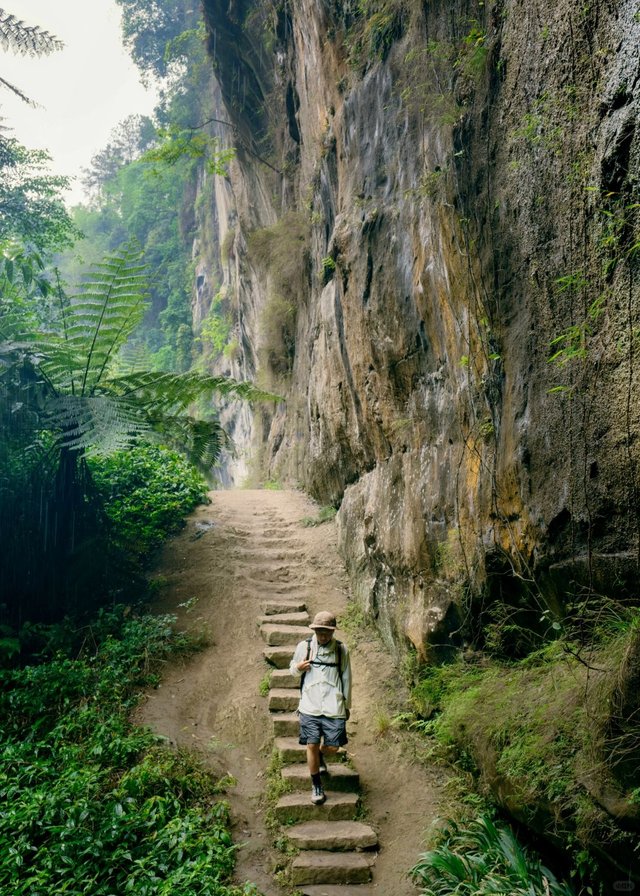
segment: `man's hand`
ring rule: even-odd
[[[346,720],[349,720],[350,716],[350,710],[347,708],[345,711],[345,716]]]
[[[308,671],[311,667],[311,660],[303,660],[297,664],[297,668],[299,672],[304,672]]]

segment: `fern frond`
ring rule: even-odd
[[[148,419],[154,433],[165,443],[186,455],[190,462],[207,474],[218,460],[222,450],[233,454],[233,444],[230,438],[217,419],[209,420],[196,419],[182,414],[175,415],[150,415]]]
[[[37,103],[29,97],[18,87],[0,76],[0,84],[12,92],[27,104],[37,108]],[[5,127],[3,130],[7,130]]]
[[[146,267],[139,263],[140,252],[129,245],[121,252],[107,257],[104,261],[93,268],[78,294],[62,310],[65,339],[75,354],[84,356],[85,361],[78,392],[84,395],[93,394],[104,376],[110,362],[141,321],[147,306]]]
[[[49,54],[64,47],[64,43],[54,35],[38,26],[29,26],[15,16],[0,8],[0,46],[3,50],[25,55],[37,56]]]
[[[280,401],[280,397],[257,388],[251,382],[240,382],[228,377],[205,374],[195,371],[189,371],[185,373],[149,372],[135,373],[106,381],[104,386],[111,391],[124,397],[135,396],[144,404],[155,405],[166,412],[185,409],[200,396],[211,395],[254,401]]]
[[[47,403],[44,419],[45,425],[57,434],[57,440],[60,447],[87,455],[106,455],[115,451],[131,447],[138,440],[148,434],[149,423],[146,417],[135,405],[107,395],[82,396],[62,395]]]

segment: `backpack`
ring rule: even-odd
[[[335,638],[334,639],[336,646],[336,652],[337,662],[323,664],[329,667],[337,667],[342,691],[344,694],[344,688],[342,676],[342,642]],[[305,660],[309,660],[311,652],[311,645],[313,636],[309,636],[306,640],[307,647]],[[300,692],[302,693],[303,686],[306,675],[306,671],[302,673],[300,684]]]

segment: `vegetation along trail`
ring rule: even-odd
[[[177,613],[181,624],[208,637],[208,646],[196,656],[167,669],[159,688],[150,692],[138,712],[138,719],[175,744],[199,751],[216,774],[232,776],[228,792],[238,850],[237,878],[252,881],[268,896],[289,892],[284,876],[275,873],[286,864],[286,857],[274,847],[275,836],[267,826],[269,777],[267,772],[274,743],[266,698],[259,693],[267,670],[258,623],[265,598],[305,599],[310,614],[326,608],[343,617],[348,608],[345,580],[336,547],[335,522],[308,525],[317,519],[318,509],[305,495],[294,491],[238,490],[211,492],[211,504],[196,511],[181,534],[166,545],[154,575],[162,586],[161,609]],[[393,714],[402,687],[389,657],[376,638],[339,631],[337,635],[351,646],[355,683],[354,705],[349,726],[349,753],[360,775],[365,819],[378,833],[380,848],[374,867],[372,884],[357,889],[363,893],[408,894],[417,892],[405,874],[415,862],[423,846],[424,832],[437,814],[442,794],[443,770],[432,770],[417,761],[384,722]]]

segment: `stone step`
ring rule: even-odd
[[[273,671],[270,678],[270,687],[294,689],[299,692],[301,679],[300,675],[292,675],[287,668],[283,669],[278,669]]]
[[[275,713],[271,716],[273,723],[274,737],[297,737],[299,730],[299,716],[295,713],[286,713]]]
[[[293,885],[326,883],[331,884],[349,884],[368,883],[371,879],[371,865],[370,860],[367,856],[357,852],[334,853],[328,852],[306,851],[298,855],[293,861],[291,867],[291,877]]]
[[[266,647],[263,651],[263,656],[267,662],[279,669],[284,669],[288,668],[295,651],[295,645],[284,646]]]
[[[280,736],[275,738],[274,745],[280,756],[283,762],[288,764],[296,762],[301,763],[306,761],[306,746],[298,744],[298,738],[290,736]],[[335,753],[328,753],[325,758],[327,762],[331,763],[336,762],[342,762],[345,757],[345,750],[341,752]]]
[[[293,612],[274,614],[266,614],[258,619],[258,625],[270,624],[283,625],[304,625],[310,622],[310,617],[307,611],[301,611],[297,612]],[[310,635],[307,632],[307,637]]]
[[[295,646],[301,641],[305,639],[309,636],[309,629],[304,626],[264,624],[260,628],[261,633],[268,646],[281,646],[286,645]]]
[[[311,782],[306,792],[298,792],[286,794],[281,797],[275,807],[274,812],[276,817],[281,824],[288,824],[315,820],[336,821],[353,820],[358,810],[359,804],[359,795],[355,793],[340,793],[328,792],[326,802],[320,805],[314,805],[311,801]]]
[[[371,849],[377,846],[378,840],[376,833],[370,826],[357,821],[310,821],[290,827],[286,831],[286,836],[294,846],[302,850],[330,850],[334,851],[366,849]]]
[[[299,581],[287,582],[273,582],[247,576],[243,576],[240,583],[244,582],[259,590],[261,594],[262,599],[298,599],[303,600],[308,590],[307,586]]]
[[[308,884],[308,885],[298,885],[296,892],[305,896],[383,896],[375,884],[369,885],[358,885],[322,884],[318,885]]]
[[[271,599],[263,602],[261,606],[263,613],[270,616],[276,614],[301,612],[306,610],[306,603],[302,600],[299,601],[282,599],[282,600]]]
[[[273,712],[282,711],[294,711],[298,706],[300,698],[300,691],[289,688],[281,688],[272,688],[269,693],[268,702],[269,710]]]
[[[277,737],[274,741],[275,748],[278,752],[281,759],[284,763],[300,763],[306,761],[306,747],[299,744],[297,738],[293,737]]]
[[[341,762],[328,763],[328,771],[322,774],[323,785],[327,791],[348,792],[355,792],[359,790],[360,781],[358,772]],[[310,778],[307,765],[302,763],[285,766],[282,770],[282,778],[290,784],[294,790],[306,790],[310,785]]]
[[[252,539],[252,543],[242,545],[237,552],[237,556],[248,559],[245,563],[245,569],[248,564],[252,572],[263,563],[270,566],[275,562],[285,562],[289,564],[305,560],[305,553],[293,547],[283,548],[277,542],[265,543],[263,539]]]

